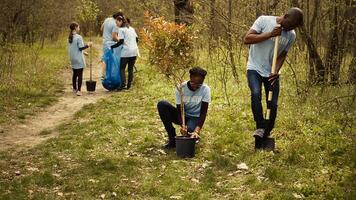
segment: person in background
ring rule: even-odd
[[[78,23],[74,22],[72,23],[71,23],[69,27],[70,29],[70,33],[68,39],[68,47],[71,64],[72,70],[73,70],[73,74],[72,81],[73,91],[77,96],[81,96],[82,95],[81,90],[82,81],[83,77],[83,70],[86,66],[84,56],[82,51],[92,46],[92,43],[90,42],[85,45],[82,36],[78,34],[80,30],[80,27]]]
[[[133,79],[133,71],[137,56],[138,56],[138,36],[135,30],[131,25],[131,22],[129,18],[126,18],[126,26],[121,29],[122,31],[119,32],[119,37],[120,39],[124,39],[122,52],[121,53],[121,67],[120,65],[122,83],[121,88],[124,89],[129,89],[131,86]],[[127,86],[126,84],[126,66],[128,66],[128,75]]]
[[[111,17],[109,17],[105,19],[101,27],[101,29],[103,33],[102,38],[103,36],[103,54],[105,51],[105,49],[108,49],[117,42],[119,41],[118,34],[119,29],[118,28],[116,23],[116,19],[119,17],[124,17],[124,14],[121,12],[117,12]],[[103,78],[105,77],[105,63],[103,62],[102,70]],[[119,60],[120,58],[119,52],[115,52],[115,56],[116,54]]]
[[[210,87],[204,83],[205,76],[207,75],[207,72],[203,69],[199,67],[195,67],[189,70],[190,76],[190,81],[184,82],[181,86],[183,89],[185,117],[186,127],[182,127],[182,118],[180,110],[181,108],[181,98],[177,89],[176,92],[176,108],[168,102],[163,100],[157,103],[157,107],[160,118],[168,134],[168,141],[163,147],[168,149],[176,147],[175,139],[176,133],[173,124],[177,124],[180,125],[180,131],[182,135],[189,134],[193,138],[198,138],[205,121],[208,109],[209,104],[211,101],[211,94]]]

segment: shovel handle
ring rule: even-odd
[[[281,36],[276,36],[275,40],[274,49],[273,59],[272,63],[272,67],[271,71],[274,75],[276,72],[276,65],[278,54],[279,38]]]
[[[278,51],[279,39],[280,36],[276,36],[275,41],[274,48],[274,52],[273,56],[272,65],[271,73],[274,74],[276,73],[276,64],[278,55]],[[268,102],[270,103],[272,100],[273,93],[271,89],[268,93]],[[266,120],[269,120],[270,118],[270,107],[268,106],[266,114]]]

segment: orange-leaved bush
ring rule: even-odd
[[[141,36],[143,41],[145,45],[149,51],[149,59],[150,63],[156,67],[159,71],[167,76],[170,80],[177,79],[175,82],[179,84],[184,80],[184,74],[188,71],[187,69],[191,68],[194,62],[193,51],[194,33],[191,28],[187,27],[187,26],[165,21],[163,17],[153,18],[147,11],[145,14],[145,28],[141,32]]]

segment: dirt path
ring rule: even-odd
[[[81,109],[84,105],[97,102],[101,98],[111,95],[112,94],[103,88],[100,80],[101,72],[101,67],[98,63],[99,57],[94,59],[93,60],[93,79],[97,81],[95,93],[90,93],[86,92],[85,80],[89,80],[90,72],[89,68],[84,69],[83,87],[82,85],[83,96],[77,96],[72,92],[71,85],[71,73],[69,69],[63,78],[65,85],[65,90],[63,96],[59,98],[57,103],[49,107],[42,112],[37,114],[37,115],[28,119],[23,123],[10,127],[4,127],[3,132],[0,136],[0,151],[6,150],[17,145],[17,149],[29,148],[57,135],[55,128],[61,124],[71,120],[74,114]],[[100,52],[99,55],[101,55],[101,45],[93,45]],[[87,64],[89,61],[87,57]],[[50,133],[48,134],[42,134],[44,133]]]

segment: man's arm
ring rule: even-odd
[[[287,52],[285,51],[284,51],[277,57],[276,66],[276,73],[271,73],[268,80],[270,81],[272,85],[273,85],[275,81],[279,78],[279,72],[282,67],[285,60],[287,56]]]
[[[287,52],[285,51],[284,51],[277,57],[276,66],[276,71],[277,75],[280,70],[287,56]]]
[[[197,126],[194,131],[195,132],[199,134],[201,129],[202,129],[203,126],[206,118],[209,104],[208,102],[202,102],[201,109],[200,117],[198,122]]]
[[[280,27],[275,27],[271,32],[259,33],[255,30],[254,29],[250,29],[247,33],[244,38],[244,44],[255,44],[261,42],[262,42],[268,39],[276,36],[281,35],[282,28]]]

